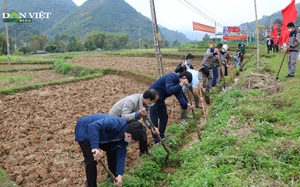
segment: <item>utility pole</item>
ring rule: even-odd
[[[8,29],[8,25],[9,24],[5,23],[6,32],[6,36],[7,48],[8,61],[9,65],[11,64],[10,55],[10,45],[9,40]],[[6,0],[4,0],[4,13],[7,13],[6,2]]]
[[[248,22],[246,23],[247,29],[247,46],[250,46],[248,45],[249,39],[249,27]]]
[[[215,46],[217,46],[218,40],[217,42],[217,38],[216,25],[216,20],[215,22]]]
[[[154,0],[150,0],[150,4],[152,20],[153,31],[154,43],[156,53],[156,57],[158,72],[158,77],[160,77],[164,75],[163,70],[162,60],[162,56],[160,48],[160,41],[161,39],[159,31],[158,33],[158,28],[157,23],[155,9]]]
[[[140,32],[141,28],[139,28],[139,50],[140,48]]]
[[[258,26],[257,11],[256,4],[256,0],[254,0],[255,15],[256,19],[256,35],[257,49],[257,69],[258,73],[260,71],[259,58],[259,30]]]

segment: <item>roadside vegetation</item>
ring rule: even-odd
[[[192,118],[187,125],[173,124],[167,128],[166,134],[170,137],[165,141],[171,152],[169,159],[165,162],[166,152],[162,146],[151,147],[152,157],[143,156],[139,158],[129,172],[124,174],[123,186],[133,187],[146,186],[178,186],[182,187],[227,186],[235,187],[246,186],[271,186],[296,187],[300,185],[300,102],[299,97],[300,83],[300,66],[298,62],[296,77],[290,79],[284,78],[287,74],[287,63],[283,64],[278,82],[275,77],[284,54],[278,53],[267,54],[262,50],[258,71],[256,61],[256,54],[251,51],[247,51],[247,59],[241,69],[233,70],[226,79],[227,87],[222,92],[222,85],[218,86],[218,90],[210,94],[212,100],[207,117],[207,124],[201,123],[201,129],[202,141],[200,142],[195,134],[196,124]],[[31,89],[37,89],[44,85],[61,84],[70,81],[89,79],[111,72],[123,72],[122,70],[108,69],[93,69],[89,67],[72,65],[67,63],[68,60],[76,58],[76,53],[66,53],[62,55],[52,55],[48,57],[36,55],[27,57],[12,56],[13,63],[50,63],[52,69],[59,73],[69,75],[70,79],[62,81],[56,81],[0,90],[4,94],[10,94]],[[133,56],[142,56],[153,55],[153,51],[147,50],[125,50],[108,52],[110,55]],[[186,54],[184,50],[178,54],[178,50],[168,49],[162,52],[166,57],[179,59]],[[0,81],[22,81],[32,78],[31,76],[13,77],[7,75],[0,75]],[[9,181],[5,172],[0,169],[0,184],[7,186],[14,186],[13,182]],[[156,79],[150,76],[128,72],[150,80]],[[114,186],[110,180],[99,185],[103,187]],[[203,55],[204,48],[194,51],[195,55]],[[201,110],[195,110],[198,120],[201,115]],[[235,85],[233,80],[239,74],[239,80]],[[268,81],[269,85],[261,82],[262,77]],[[257,85],[253,87],[249,86],[254,80]],[[0,63],[5,63],[5,59],[2,55]]]

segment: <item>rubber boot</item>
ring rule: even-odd
[[[187,110],[185,109],[181,109],[180,114],[180,123],[183,124],[187,124],[186,120],[187,116]]]

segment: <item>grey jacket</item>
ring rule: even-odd
[[[206,68],[211,68],[219,66],[219,62],[217,58],[217,55],[213,55],[215,54],[212,52],[208,53],[206,53],[203,58],[202,61],[201,66],[208,67]]]
[[[290,51],[299,51],[300,49],[300,34],[296,31],[298,30],[295,30],[291,32],[290,31],[289,40]]]
[[[135,94],[128,96],[120,100],[116,103],[113,106],[110,110],[108,115],[112,115],[117,116],[122,118],[128,122],[136,121],[141,119],[142,117],[137,115],[139,114],[138,113],[139,109],[143,107],[146,108],[147,114],[150,119],[150,107],[146,106],[143,105],[143,94]],[[143,117],[143,119],[144,123],[151,129],[150,124],[146,119],[146,117]]]

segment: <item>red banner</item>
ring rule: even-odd
[[[223,29],[223,40],[247,40],[247,29],[242,29],[238,26],[224,26]]]
[[[282,20],[281,28],[280,41],[279,40],[281,46],[284,43],[289,43],[289,34],[290,32],[288,31],[287,24],[290,22],[294,22],[297,18],[297,10],[295,4],[295,0],[291,0],[293,1],[281,11],[283,19]]]
[[[274,44],[278,44],[278,24],[276,21],[276,23],[273,27],[274,33],[273,32],[274,36]]]
[[[193,30],[206,32],[215,34],[215,27],[213,27],[202,24],[195,22],[193,22]]]

